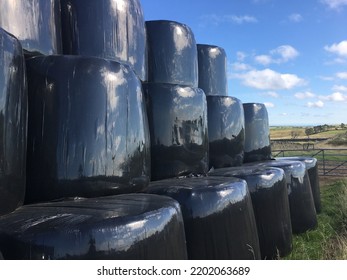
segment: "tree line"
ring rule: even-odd
[[[346,128],[346,124],[342,123],[338,126],[323,124],[325,125],[319,125],[311,127],[305,129],[305,133],[307,137],[308,136],[322,132],[323,132],[334,129],[344,129]]]

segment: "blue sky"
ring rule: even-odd
[[[306,125],[347,123],[347,0],[205,0],[140,0],[146,20],[174,20],[188,25],[193,31],[197,43],[216,45],[225,49],[228,59],[228,81],[229,95],[239,98],[243,102],[257,102],[264,103],[268,109],[270,125]]]

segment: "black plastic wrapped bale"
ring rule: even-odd
[[[0,260],[3,260],[3,256],[0,250]]]
[[[122,195],[85,199],[79,199],[23,206],[10,214],[0,217],[0,248],[5,259],[23,260],[46,259],[77,260],[138,259],[186,259],[187,255],[183,220],[179,204],[169,197],[145,194],[126,194]]]
[[[27,60],[29,97],[28,160],[28,173],[26,203],[49,200],[69,196],[95,197],[99,196],[133,192],[141,189],[148,184],[150,177],[150,150],[149,131],[144,98],[141,83],[132,70],[127,66],[114,61],[90,57],[66,56],[50,56],[46,57],[38,57]]]
[[[227,73],[227,59],[225,51],[223,48],[217,46],[198,44],[197,46],[198,58],[198,62],[199,88],[203,89],[206,95],[228,96]]]
[[[10,212],[23,204],[25,194],[26,176],[27,119],[27,82],[26,77],[25,64],[22,47],[17,39],[0,28],[0,215]]]
[[[288,194],[285,175],[282,169],[270,167],[242,166],[241,167],[223,168],[215,170],[209,173],[210,176],[237,177],[246,181],[252,199],[252,203],[256,220],[262,259],[274,259],[285,256],[291,252],[292,248],[292,230]]]
[[[157,180],[190,175],[205,175],[208,171],[208,138],[206,97],[204,93],[201,89],[167,84],[144,84],[145,93],[147,101],[147,109],[151,140],[151,160],[152,180]]]
[[[194,35],[192,31],[187,25],[173,21],[161,20],[155,21],[146,21],[148,41],[148,82],[176,84],[195,87],[198,87],[198,66],[197,49]]]
[[[313,229],[317,226],[317,217],[312,193],[309,179],[308,174],[305,167],[305,164],[299,161],[272,160],[270,161],[266,161],[259,163],[259,166],[275,167],[283,169],[285,173],[288,192],[289,201],[291,218],[293,233],[302,233],[308,230]]]
[[[209,150],[209,164],[210,168],[220,168],[234,166],[242,165],[244,156],[245,134],[244,112],[241,101],[236,98],[223,96],[207,96],[208,124]]]
[[[63,45],[64,54],[95,56],[103,58],[115,60],[130,65],[141,80],[146,82],[147,78],[147,43],[144,17],[141,5],[139,0],[61,0],[62,6],[62,23]]]
[[[270,140],[269,123],[267,110],[264,104],[258,103],[243,103],[244,110],[245,124],[245,146],[244,163],[253,162],[271,159],[271,147]]]
[[[169,179],[150,183],[148,187],[144,190],[150,193],[169,196],[179,202],[183,216],[186,235],[188,256],[189,259],[259,259],[260,255],[259,242],[252,204],[246,182],[240,179],[234,178],[206,177],[198,178]]]
[[[306,169],[307,170],[310,181],[311,188],[315,206],[317,214],[321,212],[321,204],[320,189],[319,180],[318,169],[317,160],[316,158],[299,156],[301,157],[277,157],[276,160],[289,160],[300,161],[304,163],[305,163]]]
[[[61,23],[61,13],[60,0],[0,0],[0,26],[18,38],[20,41],[24,50],[25,55],[30,56],[41,54],[47,55],[54,54],[62,54]]]

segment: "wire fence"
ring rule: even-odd
[[[324,176],[336,176],[347,177],[347,149],[305,149],[301,150],[293,149],[282,149],[278,150],[272,150],[272,157],[303,156],[313,157],[317,158],[318,162],[319,175]]]

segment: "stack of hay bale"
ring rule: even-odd
[[[225,50],[217,46],[196,44],[192,30],[186,24],[165,20],[145,21],[139,0],[18,0],[15,5],[9,0],[0,3],[0,86],[1,90],[0,151],[0,248],[4,259],[245,259],[274,258],[288,254],[292,247],[292,234],[313,228],[316,224],[315,207],[320,210],[319,187],[314,159],[291,159],[271,160],[267,111],[263,104],[245,104],[228,94]]]

